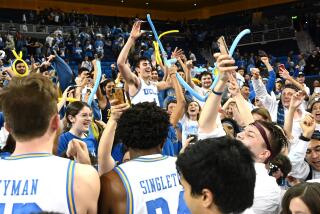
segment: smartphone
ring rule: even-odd
[[[320,93],[320,87],[315,87],[314,89],[314,93]]]
[[[284,64],[279,64],[278,66],[278,70],[281,71],[281,70],[285,70],[285,68]]]
[[[116,87],[118,88],[113,88],[112,91],[112,100],[117,100],[117,104],[122,104],[126,102],[123,88],[122,88]]]
[[[224,36],[222,36],[218,38],[217,43],[219,47],[221,54],[225,54],[228,55],[229,53],[229,51],[225,41]]]
[[[192,137],[194,138],[190,141],[189,145],[195,144],[197,142],[198,138],[198,136],[194,134],[189,134],[188,136],[187,134],[187,139],[191,138]]]

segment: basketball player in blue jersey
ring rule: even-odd
[[[138,74],[138,77],[131,71],[130,66],[126,63],[130,49],[134,45],[136,40],[141,36],[140,25],[141,27],[141,20],[134,23],[130,36],[127,41],[125,45],[121,51],[117,60],[117,64],[119,69],[128,87],[129,96],[130,96],[132,104],[136,104],[142,102],[156,102],[159,107],[158,91],[167,89],[172,86],[167,82],[163,81],[155,83],[151,81],[151,76],[152,68],[150,62],[147,58],[139,58],[136,64],[135,69]]]
[[[60,213],[96,213],[98,197],[100,188],[98,175],[94,168],[88,165],[77,164],[73,161],[55,156],[52,153],[54,142],[59,134],[60,124],[59,116],[57,110],[57,92],[53,85],[49,79],[39,74],[32,74],[26,77],[12,79],[7,88],[3,89],[0,94],[0,107],[5,116],[5,127],[16,141],[16,148],[12,155],[0,160],[0,213],[8,214],[11,213],[39,213],[42,211],[50,211]]]
[[[184,202],[182,187],[179,183],[179,180],[175,164],[176,158],[161,155],[161,151],[167,136],[169,125],[169,118],[168,114],[154,103],[144,102],[135,105],[131,108],[124,112],[118,120],[117,129],[118,136],[129,150],[130,156],[130,161],[119,165],[110,172],[101,176],[101,191],[99,201],[99,213],[111,213],[120,214],[127,213],[131,214],[152,213],[189,213]]]

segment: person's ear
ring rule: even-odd
[[[266,160],[271,156],[271,152],[268,150],[264,150],[263,152],[259,154],[259,159],[265,161]]]
[[[67,118],[72,124],[75,120],[75,119],[72,115],[68,115]]]
[[[58,130],[60,127],[60,119],[58,114],[55,114],[51,119],[50,124],[52,129],[54,130]]]
[[[214,202],[214,196],[212,192],[208,189],[203,189],[202,191],[201,202],[203,206],[203,207],[208,208],[210,208]]]

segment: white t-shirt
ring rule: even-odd
[[[185,142],[188,137],[188,135],[198,135],[198,130],[199,126],[198,121],[194,121],[190,119],[185,115],[184,115],[182,119],[178,122],[180,122],[182,126],[182,144],[183,146]]]

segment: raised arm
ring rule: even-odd
[[[272,98],[270,94],[268,94],[267,90],[260,77],[260,73],[259,69],[255,68],[253,68],[252,71],[253,76],[252,81],[253,87],[257,98],[258,97],[260,99],[264,107],[270,112],[274,112],[277,107],[277,100]]]
[[[130,49],[135,43],[136,39],[141,36],[140,25],[141,27],[141,22],[137,21],[139,22],[135,22],[132,28],[132,30],[128,39],[126,43],[122,49],[118,57],[117,61],[117,65],[120,72],[127,83],[128,84],[133,84],[137,86],[139,81],[135,74],[133,73],[132,72],[128,64],[126,63]]]
[[[68,86],[63,93],[61,99],[57,104],[57,108],[59,113],[60,111],[65,104],[67,100],[68,96],[68,94],[69,94],[73,93],[75,89],[70,90],[70,86]]]
[[[111,107],[111,115],[107,123],[100,139],[98,150],[98,155],[99,175],[101,175],[110,171],[115,167],[115,162],[111,155],[111,152],[114,139],[117,122],[123,112],[129,108],[129,104],[123,103],[125,104],[121,104],[114,106]]]
[[[177,104],[175,108],[170,117],[170,121],[173,126],[175,127],[180,119],[183,117],[185,110],[186,101],[180,84],[179,83],[176,77],[176,74],[177,70],[176,66],[172,66],[169,70],[169,74],[175,91],[177,102]]]
[[[237,69],[237,66],[233,66],[235,62],[232,58],[227,55],[222,55],[218,53],[214,55],[217,60],[217,67],[220,73],[218,82],[214,88],[213,93],[210,94],[202,110],[199,120],[199,132],[204,133],[204,134],[213,132],[217,127],[216,121],[218,114],[218,110],[220,107],[221,100],[221,96],[223,92],[230,75],[233,72]]]
[[[273,68],[270,63],[268,57],[261,57],[261,60],[265,65],[269,73],[269,76],[266,87],[268,93],[272,93],[271,92],[275,86],[276,75]]]
[[[310,171],[310,167],[306,161],[305,162],[305,158],[307,150],[309,144],[309,140],[307,139],[310,139],[315,129],[316,124],[314,118],[310,115],[306,115],[302,121],[300,122],[300,126],[302,130],[302,131],[300,139],[295,139],[298,140],[298,141],[295,146],[291,148],[289,153],[288,156],[290,160],[292,165],[291,176],[296,178],[299,179],[306,179]]]
[[[292,96],[289,108],[287,113],[285,117],[284,126],[284,130],[286,134],[289,139],[292,139],[292,129],[294,114],[296,110],[301,104],[304,98],[304,95],[302,91],[298,91],[300,92],[297,92]]]
[[[185,63],[187,64],[182,63],[184,64],[181,64],[182,67],[185,73],[186,81],[188,85],[190,85],[191,88],[195,88],[195,84],[193,83],[191,74],[192,64],[192,60],[190,60]]]
[[[287,70],[280,67],[280,70],[279,75],[283,78],[287,80],[288,80],[300,90],[304,92],[307,97],[307,94],[303,85],[302,85],[291,76],[290,75],[288,71]]]
[[[243,122],[244,126],[247,126],[255,121],[251,113],[251,111],[248,105],[248,103],[243,97],[240,92],[240,90],[236,80],[232,75],[229,79],[230,81],[229,87],[228,89],[236,103],[238,111],[239,111],[239,116],[241,121],[237,121],[240,122],[238,123]]]

